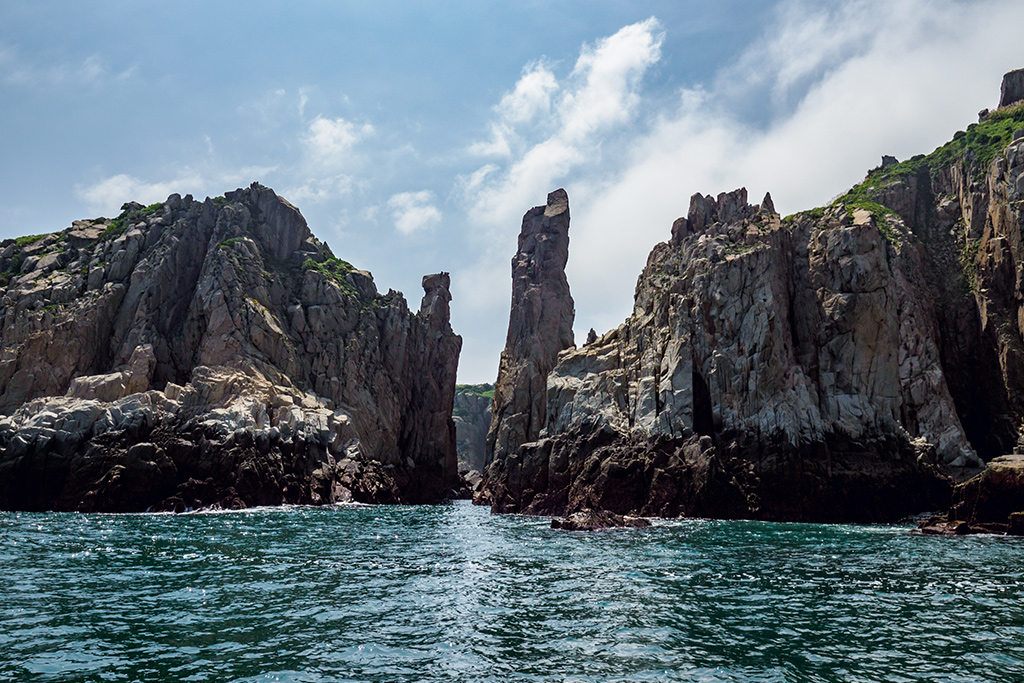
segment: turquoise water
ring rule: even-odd
[[[1024,540],[989,537],[941,538],[913,536],[900,526],[834,526],[688,520],[656,523],[653,528],[586,533],[552,532],[543,519],[492,516],[484,509],[462,503],[435,507],[351,507],[274,509],[172,516],[0,513],[0,681],[922,681],[1024,681]]]

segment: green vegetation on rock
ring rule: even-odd
[[[927,155],[917,155],[905,161],[872,171],[864,181],[839,198],[834,203],[848,204],[860,200],[870,200],[877,191],[894,182],[902,182],[913,176],[933,173],[962,161],[975,179],[981,179],[992,160],[1009,144],[1015,131],[1024,127],[1024,102],[1017,105],[990,113],[982,122],[969,125],[967,130],[957,132],[951,140]]]
[[[19,237],[14,240],[19,249],[24,248],[53,233],[42,233],[44,234],[30,235]]]
[[[323,262],[318,262],[311,258],[307,258],[303,265],[303,270],[316,270],[339,284],[348,285],[344,277],[355,269],[350,263],[332,256],[327,256]]]
[[[489,399],[493,399],[494,393],[494,385],[485,383],[483,384],[460,384],[456,385],[456,393],[466,394],[485,398]]]

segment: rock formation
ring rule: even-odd
[[[673,224],[670,241],[655,246],[637,284],[634,311],[624,324],[580,348],[564,350],[547,378],[546,413],[536,439],[496,452],[477,500],[500,512],[558,514],[589,508],[644,515],[685,515],[819,521],[881,521],[948,506],[952,484],[979,471],[985,462],[1014,448],[1024,416],[1024,248],[1021,209],[1024,187],[1024,108],[1012,105],[996,111],[931,154],[900,163],[888,158],[861,184],[829,206],[780,219],[768,195],[759,205],[748,205],[745,190],[691,199],[688,215]]]
[[[546,206],[534,207],[524,215],[517,252],[512,261],[512,302],[506,346],[501,355],[492,411],[492,420],[487,439],[487,464],[507,453],[513,453],[520,444],[535,441],[544,425],[546,416],[546,381],[560,351],[574,346],[573,334],[574,306],[565,274],[568,252],[569,205],[566,192],[561,189],[549,194]]]
[[[449,278],[445,273],[424,277],[425,294],[418,315],[410,312],[400,292],[378,293],[370,275],[339,259],[311,234],[299,211],[269,189],[257,184],[202,203],[175,195],[148,208],[128,203],[117,220],[78,221],[62,233],[4,241],[0,257],[3,327],[0,338],[0,444],[0,509],[140,510],[357,500],[368,502],[417,502],[442,499],[457,482],[454,424],[450,421],[460,340],[448,324]]]
[[[564,519],[552,519],[550,528],[571,531],[592,531],[616,528],[640,528],[652,526],[650,521],[643,518],[623,516],[604,510],[584,509],[571,514]]]
[[[1024,99],[1024,69],[1020,69],[1008,73],[1004,75],[1001,87],[1001,95],[999,105],[1001,109],[1012,105]]]
[[[1011,454],[998,457],[989,462],[985,470],[978,475],[956,487],[953,492],[953,503],[947,513],[933,516],[919,525],[922,532],[929,534],[958,535],[981,533],[1001,533],[1024,536],[1024,454]]]
[[[454,401],[453,418],[456,430],[456,441],[460,471],[482,471],[485,467],[486,457],[487,435],[491,422],[491,411],[494,389],[494,385],[457,385]]]

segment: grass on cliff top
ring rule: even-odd
[[[322,262],[318,262],[311,258],[307,258],[303,265],[303,270],[315,270],[323,274],[329,278],[339,283],[347,283],[345,276],[356,268],[349,263],[341,259],[328,255],[326,259]]]
[[[456,385],[456,393],[465,394],[476,396],[489,399],[493,399],[495,389],[493,384],[485,384],[462,384]]]
[[[933,173],[962,162],[973,178],[978,181],[983,177],[992,161],[1011,141],[1015,131],[1024,127],[1024,101],[1005,109],[991,112],[984,121],[970,125],[965,131],[958,131],[951,140],[928,154],[919,154],[909,159],[884,168],[873,169],[863,181],[835,199],[829,206],[843,206],[851,216],[853,209],[862,208],[872,213],[881,226],[885,217],[896,214],[891,209],[877,202],[881,190],[892,183],[903,182],[911,177]],[[797,217],[823,218],[828,207],[819,207],[787,216],[782,221],[789,223]],[[887,239],[893,240],[894,236],[886,234]]]
[[[324,261],[319,262],[311,258],[307,258],[302,265],[303,270],[314,270],[320,273],[339,286],[346,294],[357,295],[358,293],[352,285],[346,278],[346,275],[356,269],[351,264],[328,253]]]
[[[42,233],[44,234],[30,235],[15,238],[15,243],[19,249],[22,249],[53,233]]]
[[[100,236],[100,240],[114,239],[118,237],[138,218],[151,216],[162,211],[164,204],[163,202],[158,202],[139,209],[126,209],[106,227]]]
[[[833,202],[847,204],[858,201],[870,201],[878,190],[893,182],[902,182],[913,176],[934,173],[962,161],[975,179],[983,177],[992,161],[1010,142],[1015,131],[1024,127],[1024,101],[1006,109],[990,113],[984,121],[969,125],[966,131],[958,131],[951,140],[927,155],[917,155],[905,161],[870,172],[866,179]]]

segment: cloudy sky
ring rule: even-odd
[[[460,382],[493,381],[507,326],[512,257],[523,213],[559,186],[568,190],[572,217],[568,276],[576,304],[576,339],[615,327],[630,313],[634,283],[653,244],[668,238],[673,219],[686,213],[690,195],[747,188],[754,203],[768,190],[782,214],[822,205],[860,180],[884,153],[904,158],[936,148],[997,103],[1001,75],[1024,64],[1024,4],[1017,0],[800,0],[463,2],[167,2],[162,1],[0,2],[0,238],[60,230],[78,218],[115,215],[129,199],[151,204],[174,192],[204,198],[259,180],[298,205],[313,230],[338,256],[372,272],[380,290],[399,289],[418,307],[422,274],[446,270],[453,276],[453,327],[464,337]]]

